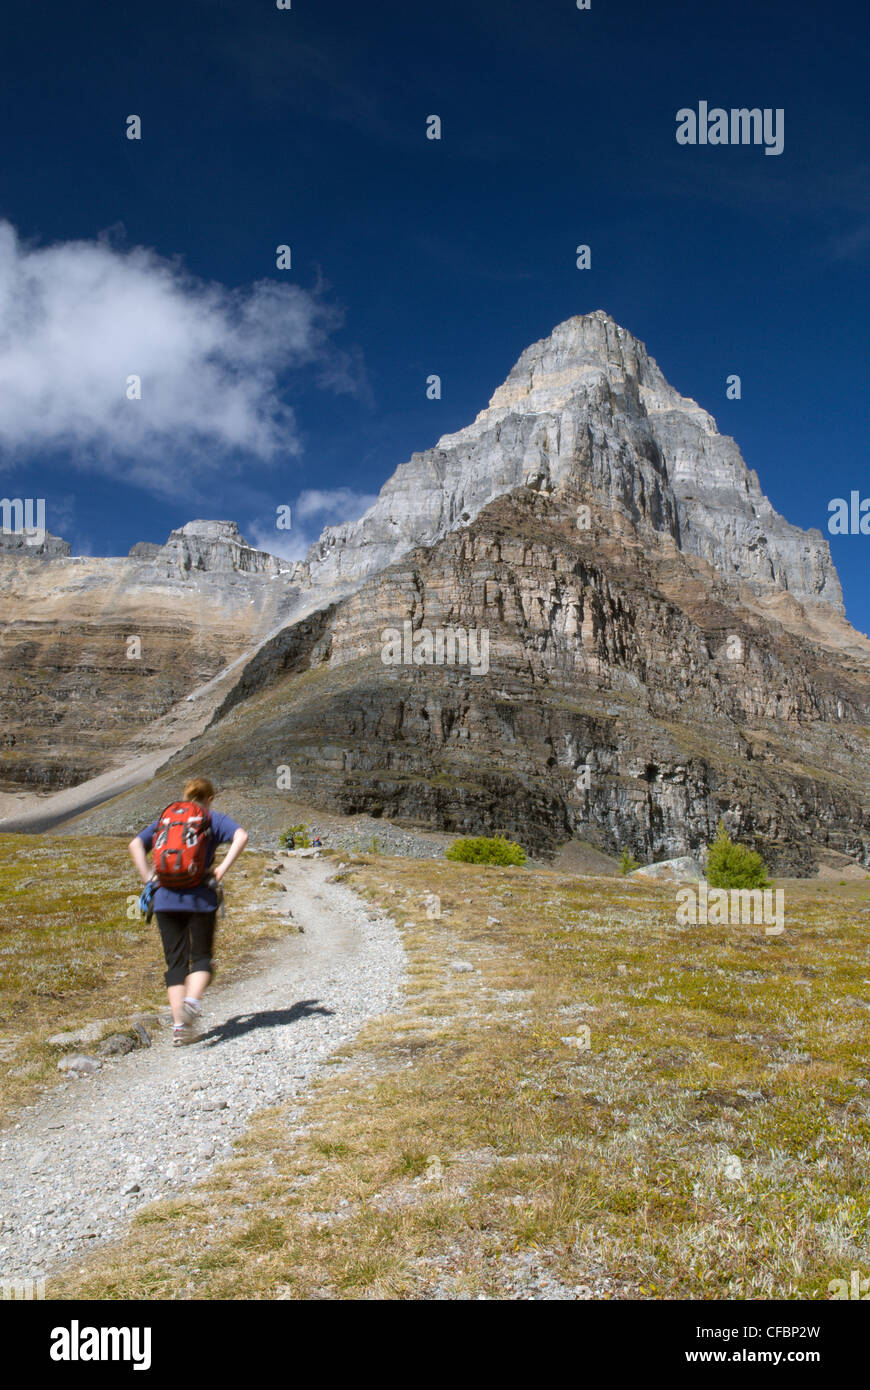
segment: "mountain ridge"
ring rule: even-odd
[[[643,344],[601,311],[567,320],[525,351],[475,421],[398,467],[359,522],[325,528],[304,561],[291,564],[246,546],[234,522],[194,521],[127,560],[78,562],[47,556],[0,563],[0,583],[44,565],[78,591],[94,590],[112,566],[116,593],[140,604],[156,591],[185,625],[199,601],[236,614],[232,666],[217,670],[211,643],[202,651],[198,733],[174,747],[143,796],[206,764],[264,828],[280,826],[282,797],[274,793],[276,766],[289,766],[304,797],[327,808],[392,817],[443,830],[479,833],[505,828],[547,856],[567,839],[580,838],[611,854],[626,846],[644,859],[698,852],[720,818],[782,870],[807,874],[824,849],[870,864],[870,642],[845,619],[839,582],[822,533],[797,529],[776,513],[733,440],[719,434],[712,416],[670,387]],[[488,675],[453,666],[383,664],[384,628],[486,631],[492,639]],[[102,816],[80,816],[75,828],[125,822],[140,793],[131,789]],[[601,775],[580,798],[571,786],[585,767]],[[174,711],[163,689],[155,705],[170,728]],[[130,680],[122,692],[129,721]]]

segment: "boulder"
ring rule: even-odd
[[[60,1033],[51,1036],[46,1040],[50,1046],[59,1047],[66,1047],[81,1046],[96,1043],[101,1039],[107,1028],[111,1026],[112,1020],[96,1020],[79,1029]]]
[[[674,858],[643,866],[633,872],[629,877],[637,879],[649,879],[669,883],[681,883],[698,882],[703,876],[700,864],[692,856],[681,856]]]
[[[98,1071],[102,1065],[100,1061],[82,1054],[74,1054],[63,1058],[58,1063],[58,1070],[76,1076],[91,1075]]]
[[[98,1055],[103,1057],[108,1056],[117,1056],[126,1055],[137,1047],[138,1043],[128,1034],[116,1033],[105,1039],[98,1048]]]

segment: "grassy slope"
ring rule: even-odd
[[[314,1088],[301,1121],[280,1108],[262,1114],[238,1147],[238,1157],[188,1196],[143,1209],[124,1243],[100,1250],[54,1283],[55,1295],[106,1298],[335,1298],[523,1295],[531,1284],[596,1297],[826,1297],[828,1281],[869,1263],[870,1093],[866,887],[787,886],[785,935],[770,938],[751,928],[676,928],[672,893],[652,885],[368,856],[351,867],[350,882],[402,922],[410,972],[402,1011],[369,1025]],[[427,919],[424,894],[435,890],[445,916]],[[569,1041],[590,1026],[589,1051]],[[456,958],[475,964],[474,973],[453,973]]]
[[[156,922],[146,925],[134,903],[128,917],[128,899],[138,897],[139,885],[124,838],[0,835],[0,1109],[4,1115],[59,1079],[57,1064],[62,1051],[47,1044],[46,1037],[99,1019],[105,1021],[104,1034],[127,1029],[131,1012],[152,1010],[165,1003],[162,954]],[[248,856],[227,881],[227,931],[218,923],[218,961],[220,969],[236,966],[256,941],[281,930],[275,919],[255,911],[262,856]]]

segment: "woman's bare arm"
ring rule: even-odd
[[[247,845],[249,837],[244,829],[240,828],[235,832],[229,849],[223,861],[213,871],[215,879],[220,882],[231,866]]]
[[[151,877],[151,872],[148,865],[145,847],[141,839],[137,835],[128,846],[129,852],[142,882],[147,883]]]

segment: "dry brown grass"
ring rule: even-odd
[[[301,1125],[280,1108],[261,1115],[237,1148],[237,1157],[187,1196],[142,1210],[124,1242],[102,1249],[56,1281],[57,1296],[97,1298],[348,1298],[517,1297],[690,1298],[825,1297],[828,1281],[870,1266],[867,1218],[870,1103],[867,889],[789,885],[784,935],[770,938],[751,928],[676,928],[672,893],[651,884],[369,857],[350,871],[355,887],[402,922],[410,972],[402,1012],[370,1024],[312,1089]],[[425,894],[440,894],[443,917],[427,919]],[[456,958],[473,963],[474,973],[453,973]],[[565,1039],[581,1036],[590,1027],[589,1051]]]

